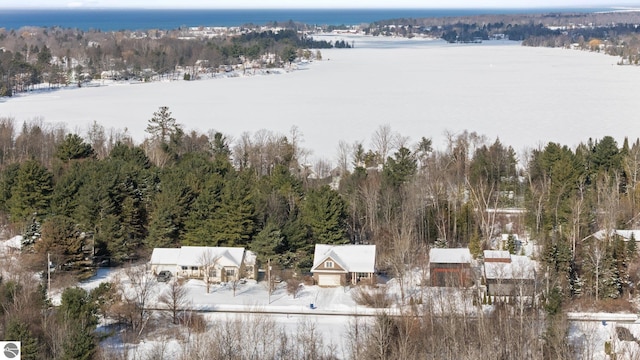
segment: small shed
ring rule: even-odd
[[[429,254],[429,262],[431,286],[440,287],[467,287],[472,286],[474,281],[471,266],[472,260],[472,256],[468,248],[431,248]]]

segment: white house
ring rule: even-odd
[[[255,262],[255,255],[241,247],[213,247],[191,246],[184,246],[180,248],[154,248],[150,262],[152,272],[157,273],[163,270],[171,271],[173,275],[183,277],[194,277],[199,278],[208,275],[209,281],[218,282],[236,280],[242,278],[255,278],[256,265]]]
[[[375,245],[335,245],[315,244],[314,261],[311,270],[315,283],[321,286],[338,286],[350,284],[356,284],[360,282],[365,282],[370,284],[375,282],[375,263],[376,249]]]

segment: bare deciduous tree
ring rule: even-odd
[[[187,291],[182,280],[175,278],[169,282],[169,288],[164,291],[158,298],[158,302],[164,306],[171,313],[172,321],[176,325],[178,322],[180,312],[185,310],[190,303]]]
[[[209,293],[210,292],[211,278],[215,278],[216,272],[218,271],[217,267],[220,257],[215,255],[211,249],[208,249],[199,256],[198,263],[203,273],[203,277],[206,287],[206,292]],[[225,269],[220,269],[221,272]]]

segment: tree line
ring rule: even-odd
[[[197,37],[185,29],[163,30],[103,32],[98,30],[63,29],[58,27],[46,28],[29,27],[16,30],[0,29],[0,96],[10,96],[15,93],[29,91],[39,84],[46,83],[50,88],[74,84],[81,86],[83,82],[101,77],[102,72],[106,71],[118,74],[118,78],[125,79],[149,80],[154,76],[163,76],[174,72],[177,67],[205,66],[212,72],[218,71],[219,66],[240,64],[246,61],[258,63],[264,67],[277,66],[281,63],[291,62],[297,57],[311,57],[310,49],[332,48],[335,44],[323,40],[318,41],[292,29],[262,31],[247,29],[243,33],[235,34],[231,30],[216,37]],[[267,54],[272,54],[277,59],[266,59]],[[346,47],[343,42],[339,46]]]
[[[19,133],[12,119],[0,120],[0,206],[5,234],[24,235],[21,266],[36,272],[47,269],[48,254],[55,269],[53,281],[62,281],[66,275],[86,277],[97,261],[109,260],[113,265],[145,260],[154,247],[174,247],[184,245],[243,246],[258,253],[259,259],[302,273],[310,269],[314,244],[366,243],[378,245],[378,268],[403,281],[406,272],[425,261],[429,247],[469,247],[477,258],[483,249],[495,248],[495,239],[505,232],[527,234],[541,248],[537,259],[545,270],[540,280],[543,302],[550,316],[536,331],[556,331],[549,321],[562,321],[562,308],[581,301],[604,305],[615,299],[625,301],[640,281],[634,241],[624,241],[610,231],[637,227],[640,196],[640,139],[620,145],[611,137],[591,139],[573,148],[553,142],[519,155],[511,147],[473,132],[449,133],[445,149],[434,149],[428,136],[414,142],[384,124],[371,135],[370,144],[340,142],[334,167],[327,160],[304,166],[305,149],[301,147],[302,134],[295,127],[286,135],[263,130],[232,140],[220,132],[187,132],[167,107],[161,107],[148,119],[147,138],[137,145],[125,134],[109,133],[95,122],[83,136],[36,121],[24,123]],[[401,334],[402,326],[428,331],[447,318],[421,324],[407,319],[398,323],[381,318],[383,330]],[[507,225],[492,209],[523,208],[525,216]],[[7,302],[19,306],[14,287],[25,285],[2,280]],[[35,302],[47,288],[44,282],[32,284],[27,295]],[[139,326],[146,314],[126,313],[130,326]],[[378,351],[392,351],[397,346],[408,346],[401,336]],[[562,353],[564,335],[559,331],[553,341]],[[605,230],[602,238],[592,236],[597,230]],[[469,331],[489,323],[473,323]],[[538,351],[537,344],[526,351]]]
[[[638,64],[640,51],[639,33],[640,15],[635,12],[556,13],[557,12],[537,14],[483,15],[460,17],[405,19],[393,19],[374,22],[364,29],[365,33],[373,35],[414,37],[419,35],[440,38],[450,43],[466,43],[501,38],[521,42],[526,46],[561,47],[565,48],[574,47],[584,50],[601,52],[621,58],[619,64]]]
[[[233,141],[220,132],[186,132],[166,107],[160,107],[148,121],[147,138],[139,145],[124,134],[107,135],[103,127],[94,123],[84,137],[38,123],[25,123],[17,137],[12,119],[0,120],[0,209],[5,226],[11,233],[24,235],[24,242],[39,256],[41,267],[46,253],[53,254],[56,263],[76,268],[92,259],[110,259],[118,264],[148,255],[154,247],[175,247],[183,245],[244,246],[286,268],[309,271],[314,243],[375,243],[379,250],[379,267],[400,275],[431,247],[469,246],[478,257],[504,232],[526,233],[542,247],[541,259],[549,268],[550,288],[557,287],[567,299],[586,297],[598,299],[617,298],[632,290],[637,279],[634,244],[609,234],[614,229],[630,229],[637,225],[640,194],[640,142],[625,141],[620,147],[611,136],[589,140],[573,149],[553,142],[520,156],[510,147],[473,132],[449,134],[445,150],[434,150],[427,136],[414,143],[385,125],[372,134],[370,146],[340,142],[334,166],[325,159],[314,165],[303,165],[306,152],[300,145],[302,135],[294,126],[289,134],[275,134],[266,130],[243,134]],[[524,216],[508,226],[493,209],[524,208]],[[590,236],[599,230],[607,230],[606,241]]]

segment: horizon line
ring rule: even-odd
[[[108,6],[57,6],[47,7],[35,6],[27,7],[23,6],[7,7],[0,7],[0,11],[7,10],[41,10],[45,11],[50,10],[500,10],[504,9],[515,10],[520,10],[571,9],[601,9],[636,10],[640,11],[640,5],[636,6],[610,5],[582,5],[584,6],[572,5],[522,6],[511,6],[482,6],[478,7],[458,6],[404,6],[400,7],[374,6],[369,7],[347,6],[320,6],[268,7],[211,7],[207,6],[183,7],[170,7]]]

